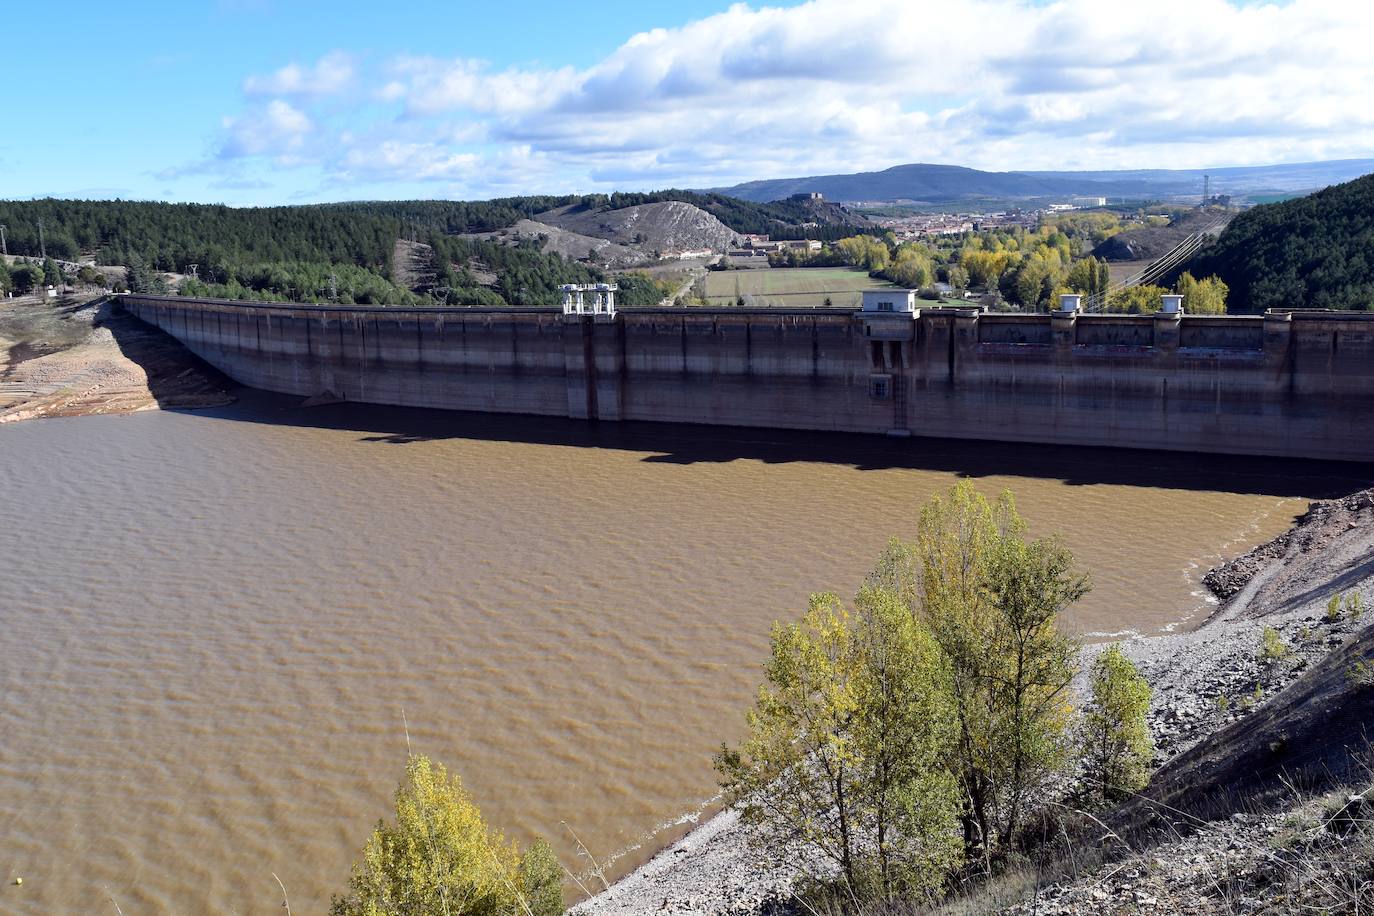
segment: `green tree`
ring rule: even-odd
[[[1008,492],[992,504],[969,481],[962,481],[943,497],[933,498],[922,510],[915,542],[892,541],[869,582],[901,597],[932,634],[948,662],[957,736],[953,765],[963,795],[962,825],[967,852],[990,858],[997,845],[1011,842],[1024,817],[1027,799],[1068,763],[1067,736],[1070,720],[1068,688],[1077,670],[1077,644],[1059,629],[1059,614],[1089,590],[1087,577],[1074,572],[1072,554],[1054,539],[1026,539],[1026,528]]]
[[[379,823],[366,844],[361,862],[355,864],[347,895],[333,898],[332,916],[386,916],[390,914],[426,914],[490,916],[552,916],[562,911],[561,884],[548,845],[538,843],[522,858],[517,848],[489,829],[456,775],[450,779],[444,768],[419,754],[407,761],[406,778],[395,792],[395,823]]]
[[[1117,801],[1144,786],[1148,780],[1148,769],[1153,753],[1153,743],[1146,719],[1151,697],[1149,685],[1116,643],[1103,650],[1094,663],[1090,675],[1090,697],[1077,729],[1089,791],[1100,796],[1104,802]]]
[[[10,275],[14,290],[19,293],[27,293],[41,286],[43,282],[43,272],[41,268],[31,263],[20,263],[13,265],[10,269]]]
[[[0,294],[8,293],[13,287],[13,283],[9,269],[7,264],[0,260]]]
[[[563,870],[552,848],[547,841],[540,838],[530,845],[524,853],[520,863],[521,883],[525,896],[525,905],[528,909],[527,915],[521,907],[522,916],[556,916],[564,911],[563,884]]]
[[[62,274],[59,266],[53,258],[49,257],[44,260],[43,265],[43,279],[44,283],[56,287],[61,287],[63,280]]]
[[[907,288],[921,288],[929,285],[933,281],[934,271],[930,257],[924,246],[909,243],[898,248],[896,256],[881,272],[884,277],[900,286]]]
[[[1100,261],[1092,256],[1073,263],[1069,270],[1064,283],[1071,290],[1089,296],[1099,296],[1105,293],[1107,286],[1108,267],[1105,261]]]
[[[1217,277],[1213,276],[1200,280],[1195,279],[1191,273],[1185,271],[1179,278],[1176,285],[1176,292],[1184,296],[1183,303],[1185,313],[1199,315],[1219,315],[1227,313],[1226,302],[1229,289],[1226,284]]]
[[[1109,312],[1136,314],[1151,314],[1159,311],[1162,306],[1162,295],[1169,291],[1165,288],[1154,285],[1138,285],[1123,288],[1113,293],[1107,298],[1105,310]]]
[[[131,254],[128,259],[127,274],[127,284],[130,291],[134,293],[159,294],[166,292],[166,282],[160,273],[153,270],[143,258],[136,254]]]
[[[953,736],[945,669],[938,646],[895,593],[868,586],[859,594],[853,614],[832,594],[815,595],[801,622],[775,625],[765,683],[748,718],[749,735],[737,751],[724,746],[716,760],[726,798],[763,840],[791,839],[826,857],[837,867],[846,891],[862,899],[919,896],[939,888],[961,860],[956,784],[945,766]]]

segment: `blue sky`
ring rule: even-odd
[[[330,3],[313,0],[225,0],[175,3],[157,0],[131,4],[64,3],[59,43],[38,23],[30,41],[8,43],[10,84],[41,87],[29,128],[0,136],[0,197],[114,196],[254,204],[366,198],[499,196],[503,194],[722,185],[748,179],[876,168],[911,161],[947,162],[985,168],[1195,167],[1367,156],[1374,150],[1374,115],[1364,95],[1374,76],[1363,37],[1374,33],[1374,6],[1297,0],[1281,4],[1188,0],[1112,5],[1086,0],[828,0],[760,5],[695,2]]]

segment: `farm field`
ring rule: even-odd
[[[861,302],[861,292],[866,289],[890,288],[893,284],[871,278],[865,271],[847,268],[757,268],[746,270],[714,271],[707,274],[706,285],[709,305],[720,306],[733,304],[739,296],[745,297],[746,305],[791,307],[824,306],[827,298],[834,307],[858,307]]]

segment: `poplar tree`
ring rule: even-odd
[[[1053,538],[1031,540],[1008,492],[992,503],[968,481],[961,481],[946,496],[933,498],[923,508],[914,542],[891,541],[869,583],[903,598],[913,615],[929,630],[946,659],[957,737],[952,765],[962,793],[962,824],[967,853],[989,862],[994,849],[1012,840],[1023,821],[1028,798],[1068,764],[1069,686],[1078,669],[1076,642],[1059,629],[1059,614],[1088,591],[1088,577],[1074,572],[1072,554]]]
[[[1090,676],[1090,698],[1078,726],[1085,776],[1090,792],[1099,795],[1104,802],[1116,801],[1143,787],[1148,782],[1148,768],[1153,755],[1153,743],[1146,718],[1152,696],[1149,685],[1116,643],[1104,650],[1095,661]]]
[[[1229,291],[1228,285],[1213,275],[1198,281],[1190,272],[1185,271],[1179,278],[1176,285],[1176,293],[1183,295],[1183,306],[1186,314],[1203,315],[1218,315],[1225,314],[1227,310],[1226,302]]]
[[[738,750],[723,746],[716,760],[727,803],[737,807],[756,841],[796,844],[834,864],[847,893],[862,899],[922,896],[940,887],[960,861],[956,785],[943,764],[953,740],[945,669],[937,646],[895,594],[866,587],[851,613],[834,594],[815,594],[801,622],[775,625],[764,684],[748,717],[749,734]]]
[[[354,866],[348,894],[333,899],[332,916],[378,916],[407,913],[449,916],[552,916],[562,912],[561,879],[550,849],[539,841],[522,857],[517,847],[487,827],[478,809],[456,775],[450,778],[443,766],[420,754],[409,757],[405,778],[395,793],[395,823],[379,822],[365,846],[362,860]]]

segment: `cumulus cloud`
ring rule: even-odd
[[[443,60],[423,57],[402,57],[392,62],[389,68],[392,77],[378,94],[385,101],[404,101],[408,114],[425,116],[458,110],[503,114],[534,111],[541,107],[577,74],[572,68],[553,70],[532,70],[510,69],[492,72],[484,61],[472,59]]]
[[[270,157],[282,164],[294,164],[307,150],[307,144],[315,131],[315,124],[308,115],[285,100],[275,99],[264,106],[233,118],[225,117],[222,122],[223,138],[217,154],[221,159],[238,159],[250,157]]]
[[[244,80],[243,89],[248,96],[301,96],[316,97],[336,94],[352,87],[357,72],[354,57],[340,50],[324,55],[312,66],[303,66],[294,62],[287,65],[266,76],[254,75]]]
[[[877,168],[904,162],[939,161],[996,169],[1187,167],[1367,155],[1374,149],[1374,112],[1364,99],[1374,74],[1364,37],[1374,32],[1374,6],[1299,0],[1284,4],[1170,0],[1134,5],[1067,0],[1045,5],[1023,0],[813,0],[791,8],[738,6],[682,26],[643,31],[589,67],[496,67],[475,58],[402,57],[382,62],[362,80],[352,57],[336,52],[307,67],[292,64],[243,86],[251,99],[272,98],[225,122],[220,150],[226,158],[308,159],[339,180],[443,182],[464,194],[495,188],[532,192],[621,186],[712,185],[752,178]],[[310,104],[357,80],[381,87],[346,111],[309,112]],[[333,143],[315,142],[329,120]]]

